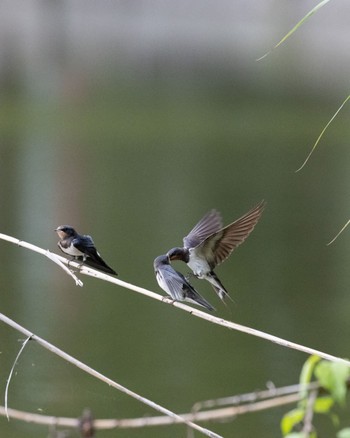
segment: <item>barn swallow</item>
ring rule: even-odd
[[[193,287],[180,272],[175,271],[170,264],[170,261],[167,255],[160,255],[154,261],[154,268],[157,281],[160,287],[175,300],[180,301],[187,301],[204,307],[211,311],[215,310]]]
[[[228,258],[232,251],[240,245],[247,238],[254,228],[260,218],[266,203],[263,200],[261,203],[237,220],[223,228],[220,212],[213,210],[208,212],[195,226],[183,240],[184,244],[182,248],[178,247],[171,249],[167,254],[170,260],[180,260],[185,262],[191,269],[196,277],[201,279],[205,279],[210,282],[221,300],[224,300],[229,294],[215,273],[214,268]]]
[[[81,235],[76,232],[75,229],[67,225],[62,225],[55,230],[61,240],[58,243],[59,248],[65,253],[76,259],[80,259],[85,263],[90,266],[110,274],[117,275],[115,271],[106,264],[97,251],[92,238],[88,235]]]

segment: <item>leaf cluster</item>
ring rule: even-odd
[[[329,416],[335,428],[339,428],[339,418],[334,409],[337,405],[345,409],[350,375],[350,368],[339,363],[334,363],[324,360],[317,356],[311,355],[307,360],[303,366],[300,376],[300,382],[299,401],[296,407],[284,415],[281,422],[281,427],[282,433],[285,438],[317,438],[317,432],[312,421],[315,414],[323,414]],[[350,428],[343,428],[337,432],[337,438],[350,438]],[[310,391],[308,388],[310,383],[315,380],[319,383],[318,389]],[[305,423],[310,422],[309,426]]]

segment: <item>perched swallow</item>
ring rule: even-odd
[[[247,238],[254,228],[260,218],[266,203],[263,200],[261,203],[237,220],[229,225],[223,228],[221,216],[218,211],[212,210],[203,217],[183,240],[184,244],[182,248],[178,247],[171,249],[167,254],[170,260],[180,260],[185,262],[191,269],[197,278],[204,279],[211,283],[214,289],[222,301],[229,295],[227,291],[215,273],[214,268],[228,258],[232,251],[242,243]]]
[[[81,260],[88,265],[104,272],[111,274],[118,275],[115,271],[106,264],[97,251],[92,238],[88,235],[80,235],[70,226],[66,225],[62,225],[55,230],[61,240],[58,243],[59,248],[65,253],[75,258]]]
[[[211,311],[215,310],[191,285],[180,272],[175,271],[170,264],[169,259],[167,255],[161,255],[154,260],[154,268],[158,284],[161,288],[175,300],[180,301],[187,301],[204,307]]]

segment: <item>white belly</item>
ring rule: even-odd
[[[211,270],[209,265],[205,258],[199,257],[192,252],[190,250],[190,259],[188,263],[188,265],[195,275],[199,278],[201,278],[207,274]]]
[[[66,248],[64,248],[60,245],[59,245],[63,252],[71,256],[78,257],[80,257],[84,255],[84,253],[83,253],[76,248],[72,245],[70,247]]]

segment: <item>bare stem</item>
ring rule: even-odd
[[[295,343],[273,335],[248,327],[211,315],[180,302],[165,300],[163,296],[146,289],[118,279],[112,276],[100,272],[86,266],[82,266],[78,263],[70,261],[65,258],[55,254],[58,260],[66,264],[79,268],[81,273],[90,276],[109,282],[134,291],[154,299],[160,301],[164,304],[171,305],[189,313],[192,315],[218,325],[264,339],[287,348],[294,349],[312,355],[316,355],[324,359],[334,362],[341,363],[350,367],[350,361],[332,355],[303,345]],[[3,239],[41,254],[47,256],[46,251],[36,246],[9,236],[0,233],[0,239]]]
[[[220,421],[225,420],[249,413],[270,409],[297,402],[300,398],[300,384],[277,388],[273,388],[261,391],[227,397],[210,401],[212,406],[221,406],[223,401],[236,405],[228,407],[180,414],[182,418],[188,421]],[[94,420],[93,425],[95,429],[138,428],[154,426],[164,426],[179,423],[178,419],[167,416],[153,416],[151,417],[130,418],[122,419],[98,419]],[[13,409],[8,409],[11,418],[26,422],[47,425],[54,425],[60,427],[69,427],[76,428],[79,423],[79,418],[56,417],[22,411]],[[319,390],[320,386],[318,382],[312,382],[305,387],[311,392]],[[4,416],[6,411],[4,407],[0,406],[0,415]],[[206,405],[206,402],[199,402],[195,405]]]
[[[306,413],[304,419],[304,425],[302,431],[305,435],[307,437],[309,437],[313,429],[312,420],[313,420],[314,410],[314,406],[317,396],[317,390],[312,390],[314,391],[311,391],[307,402]]]
[[[217,438],[222,438],[221,436],[192,422],[187,420],[167,409],[146,398],[141,396],[98,372],[87,365],[66,353],[47,341],[32,333],[9,318],[0,313],[0,320],[11,327],[27,336],[29,340],[34,341],[46,349],[86,372],[87,373],[133,398],[172,418],[180,423],[185,423],[186,425],[195,429],[207,436]],[[24,343],[16,359],[18,358],[26,343]]]

